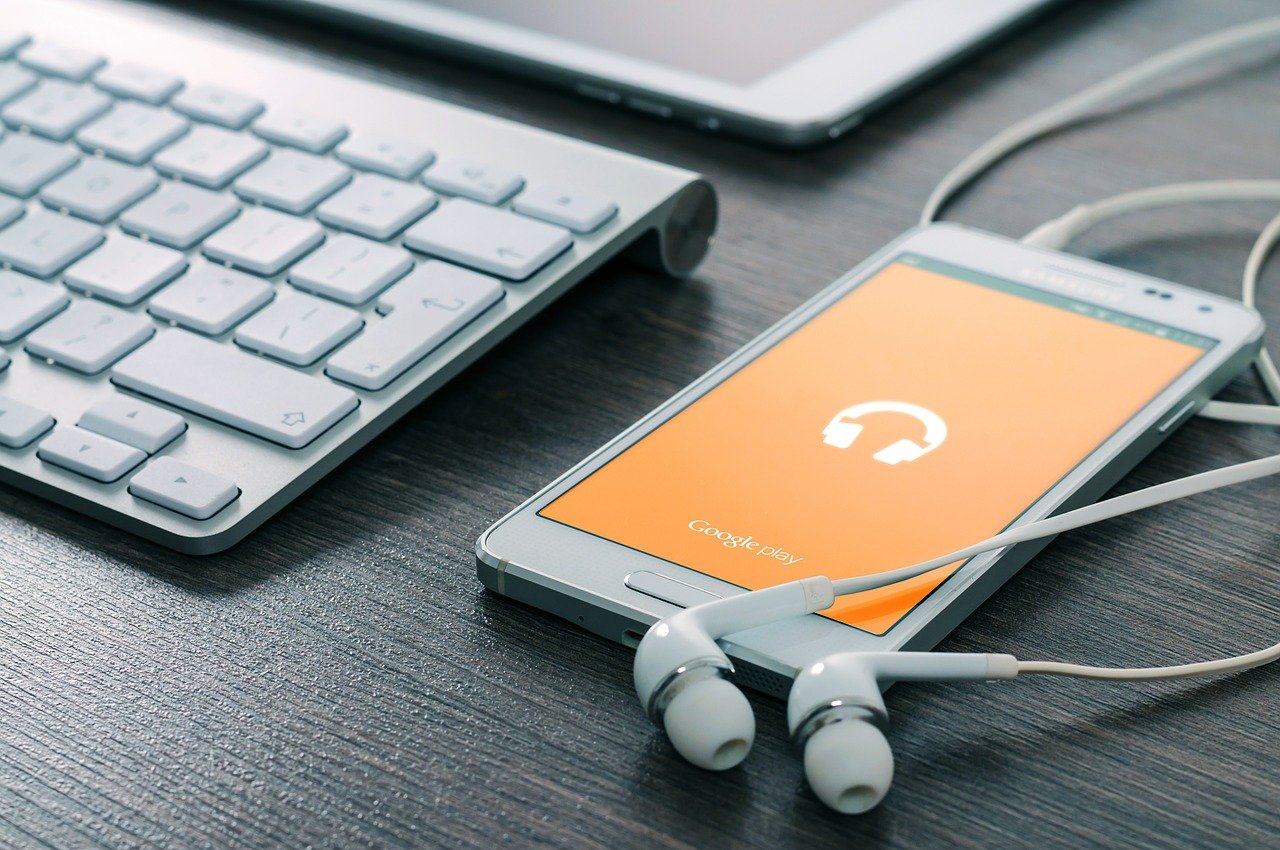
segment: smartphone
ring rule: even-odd
[[[953,551],[1007,528],[1094,501],[1248,364],[1260,347],[1264,323],[1254,309],[1197,290],[953,225],[932,225],[903,236],[726,360],[486,531],[477,544],[479,577],[489,589],[569,619],[604,636],[633,646],[653,621],[690,605],[817,574],[835,579],[895,569]],[[781,696],[800,667],[831,652],[930,648],[1045,545],[1039,540],[949,565],[907,582],[839,599],[830,610],[735,634],[725,644],[743,684]]]

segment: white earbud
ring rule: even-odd
[[[739,764],[749,752],[755,735],[754,717],[744,694],[728,680],[734,667],[716,641],[729,634],[791,617],[823,610],[834,603],[831,581],[824,577],[813,577],[694,607],[670,616],[652,626],[638,646],[634,666],[634,679],[638,698],[653,722],[665,730],[674,747],[687,761],[709,770],[726,770]]]
[[[841,653],[807,666],[796,678],[788,699],[788,725],[794,740],[803,749],[806,778],[817,797],[833,809],[849,815],[868,811],[881,801],[891,786],[895,764],[885,733],[889,720],[881,694],[882,685],[896,680],[956,681],[1016,678],[1019,662],[1010,655],[937,653]]]

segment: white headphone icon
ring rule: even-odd
[[[948,431],[945,421],[931,410],[909,403],[893,401],[874,401],[857,404],[842,410],[828,423],[823,432],[824,443],[841,449],[848,448],[863,431],[863,425],[854,421],[870,414],[890,412],[908,415],[920,421],[925,426],[924,445],[909,439],[901,439],[876,452],[872,457],[877,461],[891,465],[916,460],[941,445],[946,438]]]

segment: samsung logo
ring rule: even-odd
[[[1096,302],[1118,304],[1124,300],[1122,293],[1115,291],[1114,287],[1121,284],[1102,283],[1070,276],[1045,269],[1028,267],[1021,270],[1019,274],[1022,278],[1036,284],[1049,287]]]

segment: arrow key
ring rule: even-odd
[[[209,519],[236,499],[241,492],[234,482],[169,457],[160,457],[131,479],[128,491],[134,496],[198,520]]]
[[[58,427],[37,446],[37,456],[43,461],[104,483],[114,482],[146,459],[146,454],[135,448],[78,427]]]
[[[117,394],[91,407],[79,420],[78,426],[142,450],[152,455],[183,433],[187,427],[186,421],[178,414],[127,396]]]
[[[20,448],[27,445],[54,426],[54,420],[48,413],[4,396],[0,396],[0,445],[9,448]]]

